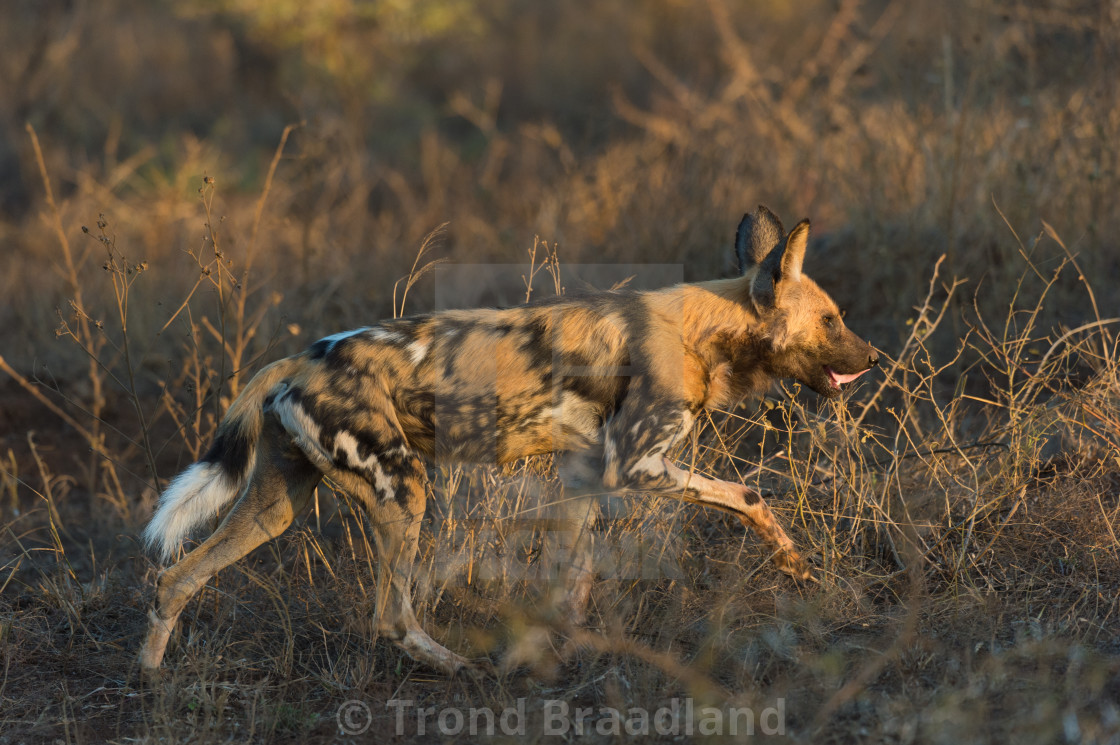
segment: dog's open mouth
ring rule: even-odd
[[[836,372],[830,367],[826,365],[824,369],[831,385],[834,389],[839,390],[843,384],[853,381],[868,371],[867,369],[853,374],[845,374]]]

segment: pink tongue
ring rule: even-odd
[[[830,368],[827,368],[829,374],[837,385],[841,385],[852,381],[864,374],[867,370],[862,371],[852,374],[844,374],[838,373]]]

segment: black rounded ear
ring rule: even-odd
[[[781,221],[765,206],[759,205],[755,213],[744,215],[738,227],[735,240],[735,251],[740,275],[744,274],[752,268],[762,263],[775,247],[781,242],[784,232]]]
[[[750,293],[752,299],[759,308],[770,308],[776,304],[776,286],[781,276],[781,248],[771,251],[761,263],[751,283]]]

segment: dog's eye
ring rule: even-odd
[[[839,314],[840,318],[842,319],[846,317],[847,311],[846,309],[840,309]]]
[[[832,315],[827,315],[823,317],[823,322],[825,326],[830,328],[834,326],[836,319],[836,317]]]

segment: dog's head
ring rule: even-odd
[[[735,246],[740,272],[750,283],[748,300],[760,318],[769,372],[776,377],[793,377],[826,398],[838,395],[843,384],[854,380],[878,363],[878,354],[870,344],[856,335],[845,326],[840,309],[828,294],[801,271],[810,230],[809,220],[802,220],[787,234],[778,218],[761,204],[755,213],[744,215],[737,232]]]

